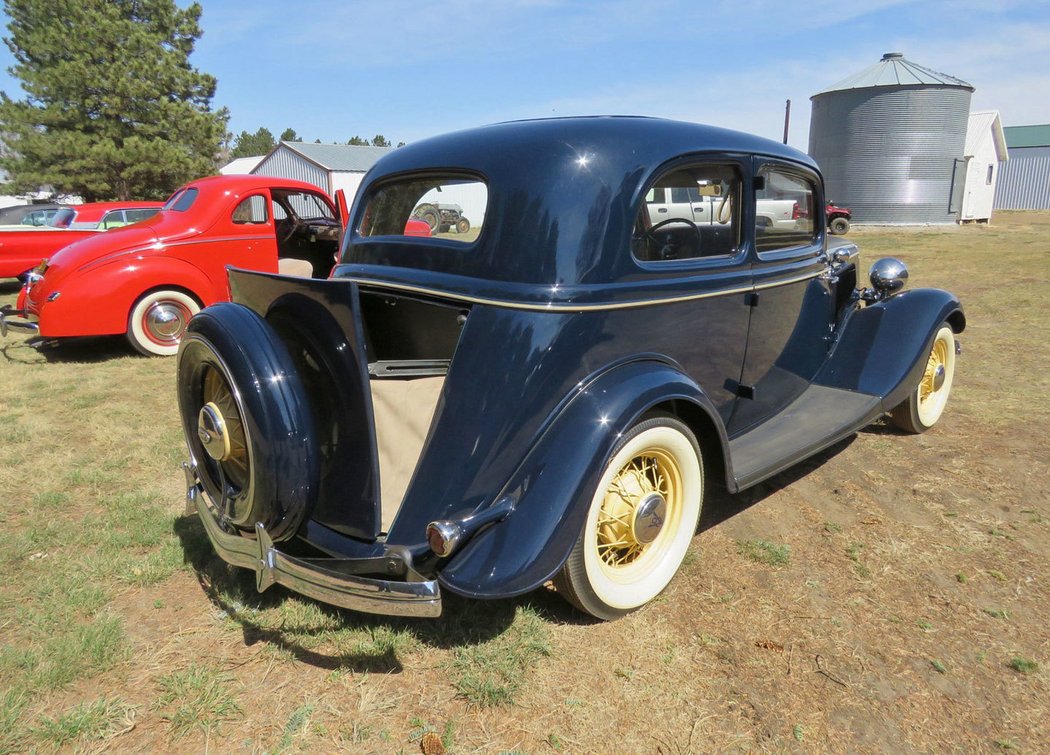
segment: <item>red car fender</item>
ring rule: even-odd
[[[144,293],[161,288],[177,289],[187,292],[205,306],[228,298],[225,280],[214,281],[198,268],[184,261],[169,257],[148,257],[134,260],[118,259],[83,274],[75,274],[63,280],[57,291],[41,294],[47,297],[58,295],[53,301],[37,301],[40,335],[47,338],[115,334],[125,334],[131,309]]]

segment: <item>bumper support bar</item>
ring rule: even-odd
[[[197,512],[218,555],[228,563],[255,571],[257,588],[261,592],[276,583],[308,597],[333,605],[363,612],[384,615],[433,618],[441,615],[440,589],[436,580],[427,580],[410,568],[407,573],[407,580],[387,580],[352,574],[357,560],[330,558],[301,559],[281,552],[274,545],[264,526],[256,523],[256,540],[224,531],[208,507],[203,489],[192,465],[184,462],[183,467],[187,477],[187,509]]]

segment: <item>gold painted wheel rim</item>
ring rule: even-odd
[[[613,477],[606,491],[598,516],[596,528],[596,549],[602,568],[613,573],[631,567],[652,556],[658,557],[671,540],[683,508],[683,488],[681,471],[673,457],[660,450],[648,449],[633,456]]]
[[[949,357],[948,352],[948,344],[944,339],[938,338],[935,342],[928,359],[925,371],[919,387],[919,398],[920,404],[925,404],[935,397],[943,387]]]
[[[214,368],[209,368],[204,376],[202,391],[202,402],[205,408],[213,408],[223,422],[223,452],[216,462],[221,468],[228,484],[239,491],[247,488],[249,477],[249,458],[246,434],[243,422],[236,398],[222,373]]]

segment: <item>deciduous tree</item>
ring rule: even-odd
[[[9,36],[4,39],[16,61],[10,71],[20,82],[25,97],[17,100],[0,91],[0,121],[8,153],[0,162],[9,175],[11,189],[26,191],[50,184],[58,192],[81,194],[86,200],[162,197],[187,180],[214,172],[214,160],[225,132],[226,110],[211,110],[217,80],[193,67],[188,60],[202,31],[199,25],[201,5],[194,3],[182,10],[171,0],[5,0]]]

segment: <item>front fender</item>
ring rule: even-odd
[[[565,562],[581,530],[596,485],[619,438],[648,410],[670,400],[693,403],[711,418],[725,442],[724,431],[714,406],[696,383],[669,364],[652,360],[628,362],[598,375],[563,406],[496,500],[508,496],[515,501],[514,512],[474,537],[440,570],[439,579],[448,590],[474,598],[506,598],[536,589],[555,574]]]
[[[888,410],[899,404],[916,384],[925,367],[931,342],[941,323],[947,321],[956,333],[963,331],[966,323],[962,307],[958,299],[950,293],[939,289],[913,289],[857,310],[845,320],[833,351],[814,381],[820,384],[882,397],[883,407]]]
[[[43,290],[32,293],[39,306],[40,334],[48,338],[120,334],[126,331],[130,311],[136,300],[145,292],[160,287],[184,289],[199,299],[204,306],[227,298],[224,290],[213,283],[201,270],[186,262],[171,258],[144,258],[135,260],[121,259],[84,271],[73,272],[62,278],[54,288],[60,295],[53,301],[46,301],[47,294],[54,294],[46,286],[46,275]]]

